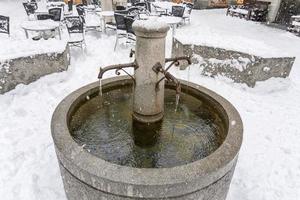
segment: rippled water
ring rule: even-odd
[[[103,92],[102,99],[98,96],[90,99],[76,111],[70,123],[70,128],[72,136],[77,143],[90,153],[107,161],[117,164],[140,168],[154,168],[171,167],[186,164],[205,157],[217,149],[223,141],[224,136],[222,122],[219,116],[215,113],[205,104],[199,100],[187,94],[182,94],[180,98],[180,103],[175,113],[175,91],[168,89],[165,92],[165,115],[163,121],[151,125],[137,123],[132,121],[132,92],[130,87],[124,87],[121,89],[116,89],[109,92]]]

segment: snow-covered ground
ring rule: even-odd
[[[97,80],[98,67],[110,64],[128,62],[129,49],[119,47],[117,51],[113,51],[115,35],[108,36],[103,34],[89,32],[86,37],[87,43],[87,49],[84,55],[79,48],[71,50],[72,62],[69,71],[46,76],[29,85],[20,85],[10,92],[0,96],[0,199],[7,200],[66,200],[51,136],[50,129],[50,122],[53,111],[59,102],[69,93],[80,87]],[[197,83],[217,92],[229,100],[237,108],[241,115],[244,123],[244,139],[238,162],[227,200],[300,200],[300,108],[299,104],[300,96],[300,60],[297,58],[289,78],[285,79],[273,79],[260,83],[253,89],[241,84],[236,84],[227,79],[220,77],[214,79],[201,76],[198,65],[194,65],[184,71],[173,68],[171,72],[177,77]],[[235,42],[232,47],[242,49],[248,47],[255,53],[261,53],[261,49],[265,49],[271,54],[277,54],[279,49],[286,55],[300,55],[300,38],[284,31],[270,28],[251,22],[225,16],[225,10],[210,10],[206,11],[193,11],[192,24],[177,30],[178,36],[183,37],[181,31],[192,30],[184,38],[226,47],[230,47],[230,42]],[[0,5],[0,15],[10,15],[12,25],[12,40],[25,37],[20,25],[26,17],[21,2],[13,2],[1,0]],[[169,34],[166,54],[170,54],[170,43],[171,39]],[[5,36],[0,34],[0,49]],[[257,47],[257,52],[255,52],[254,43]]]

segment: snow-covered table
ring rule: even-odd
[[[162,1],[164,2],[157,1],[156,2],[152,2],[153,7],[157,9],[157,8],[162,9],[160,10],[166,13],[171,12],[172,10],[172,6],[183,6],[183,4],[177,4],[172,2]]]
[[[24,21],[21,25],[21,26],[24,30],[26,35],[27,40],[29,38],[28,31],[33,31],[45,33],[46,31],[57,30],[57,31],[59,35],[59,39],[61,39],[61,35],[60,28],[59,29],[60,23],[58,22],[56,22],[52,20],[34,20],[30,21]]]
[[[162,17],[158,17],[157,20],[160,21],[167,23],[172,29],[172,39],[175,35],[176,26],[181,22],[182,22],[182,18],[178,17],[170,16],[160,16]]]

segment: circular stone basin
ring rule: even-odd
[[[166,83],[165,96],[164,119],[160,122],[151,125],[143,124],[132,121],[132,92],[133,82],[128,76],[102,80],[102,96],[99,96],[99,83],[95,82],[80,89],[67,96],[58,106],[53,115],[51,127],[52,133],[66,193],[69,200],[90,199],[200,199],[225,199],[228,191],[242,140],[242,122],[238,113],[230,103],[215,93],[200,86],[180,80],[182,84],[182,92],[179,105],[175,112],[175,89],[173,85]],[[143,138],[144,135],[151,135],[150,139]],[[142,144],[138,141],[151,141]]]

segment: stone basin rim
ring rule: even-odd
[[[209,98],[213,100],[223,108],[227,118],[228,133],[223,143],[218,148],[218,149],[205,158],[183,165],[167,168],[134,168],[115,164],[104,160],[89,153],[74,141],[69,131],[68,125],[69,121],[70,110],[74,108],[74,104],[79,104],[79,99],[95,92],[99,86],[99,82],[95,82],[85,86],[73,92],[60,102],[55,111],[52,117],[51,126],[51,130],[56,152],[60,163],[74,175],[79,178],[84,174],[92,175],[94,180],[86,179],[83,181],[94,187],[105,191],[105,188],[98,186],[96,182],[108,181],[116,186],[113,192],[118,193],[118,184],[123,184],[130,186],[138,186],[155,187],[159,186],[167,189],[171,185],[177,185],[181,188],[186,188],[186,193],[195,191],[212,183],[223,176],[232,168],[236,161],[242,143],[243,123],[237,111],[227,100],[210,90],[196,84],[180,80],[182,84],[199,91]],[[110,83],[119,82],[119,84],[124,81],[128,83],[132,81],[129,76],[121,76],[102,80],[102,86]],[[173,196],[166,191],[165,195]],[[124,195],[120,190],[119,195]]]

